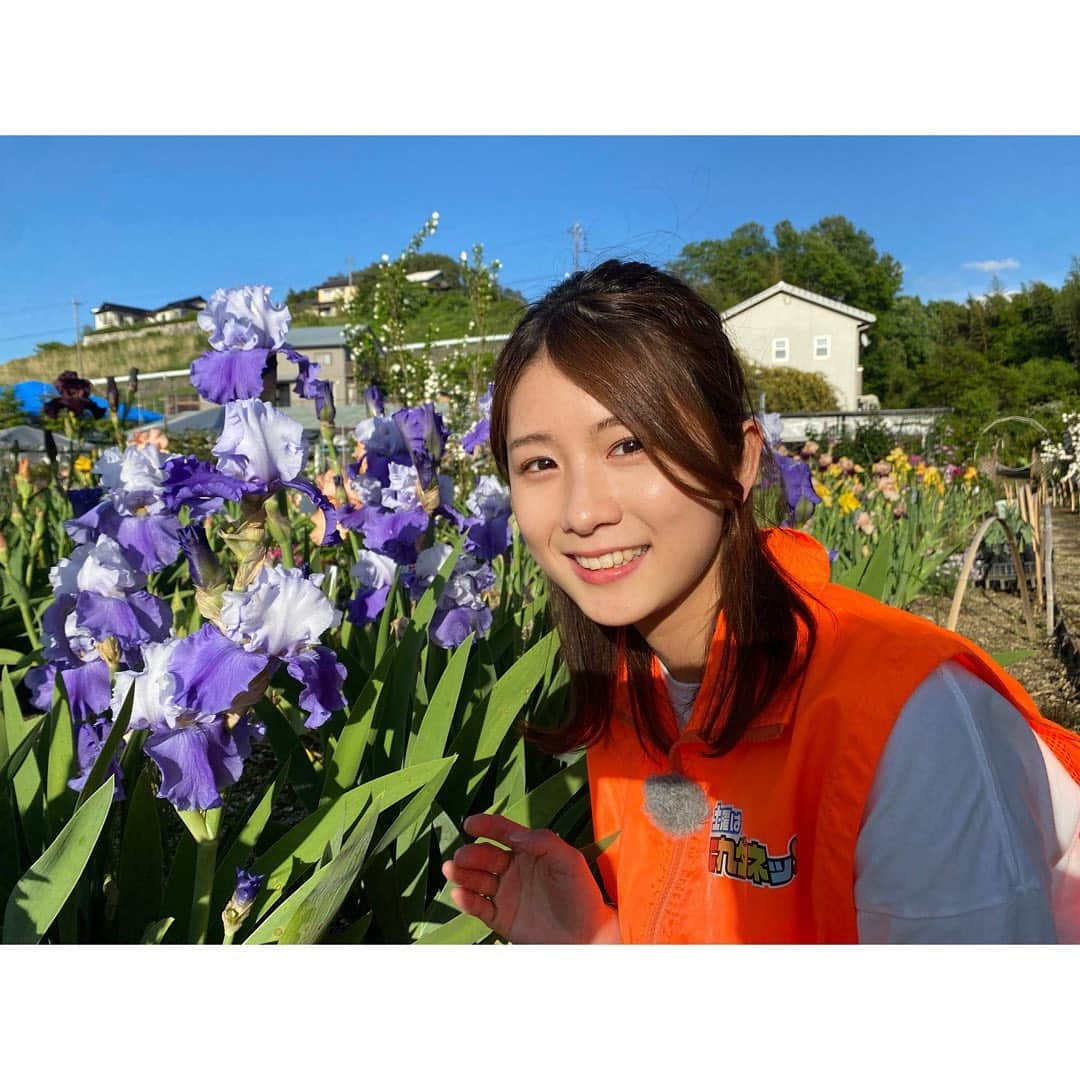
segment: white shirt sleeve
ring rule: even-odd
[[[1063,803],[1057,824],[1043,747],[1023,717],[997,692],[958,664],[946,663],[934,670],[905,703],[879,761],[856,846],[854,894],[861,943],[1056,943],[1053,867],[1068,861],[1070,850],[1077,850],[1075,813],[1080,814],[1078,787],[1066,776],[1069,805]],[[1073,883],[1070,905],[1080,900]],[[1071,828],[1060,821],[1071,816]]]

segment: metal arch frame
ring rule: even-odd
[[[1017,577],[1029,638],[1032,643],[1038,643],[1038,637],[1030,597],[1027,586],[1025,572],[1013,532],[1007,522],[993,513],[982,522],[967,549],[946,624],[948,630],[956,632],[959,615],[969,576],[981,542],[989,529],[996,521],[1000,523],[1006,535]]]

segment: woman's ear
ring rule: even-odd
[[[760,428],[755,420],[751,418],[744,421],[743,426],[744,439],[743,456],[738,475],[739,480],[743,488],[743,501],[748,498],[753,487],[757,475],[763,444]]]

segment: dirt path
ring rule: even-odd
[[[1024,686],[1046,717],[1075,730],[1080,730],[1080,667],[1068,653],[1059,656],[1060,646],[1053,636],[1047,636],[1045,610],[1036,609],[1037,643],[1029,642],[1019,595],[969,585],[964,597],[957,631],[1000,659],[1007,671]],[[1072,635],[1080,636],[1080,515],[1056,508],[1053,517],[1054,527],[1056,608]],[[951,597],[922,597],[910,606],[912,611],[944,626]]]

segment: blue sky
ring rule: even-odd
[[[395,255],[432,210],[440,211],[440,229],[425,248],[454,255],[478,241],[503,263],[502,281],[533,299],[572,268],[571,224],[581,222],[587,237],[586,265],[613,254],[664,263],[690,241],[722,237],[749,220],[771,227],[784,217],[803,228],[829,214],[844,214],[903,264],[905,293],[959,300],[986,290],[992,271],[975,266],[994,262],[1007,289],[1035,279],[1059,286],[1080,246],[1080,137],[674,137],[235,137],[0,137],[0,361],[29,354],[38,340],[73,340],[72,297],[82,301],[82,322],[91,322],[89,309],[105,300],[149,307],[230,284],[267,283],[280,299],[289,288],[300,288],[377,259],[383,251]]]

